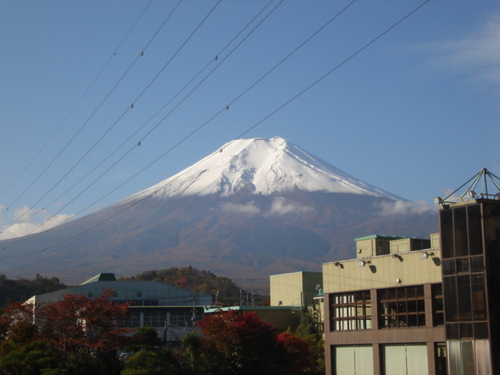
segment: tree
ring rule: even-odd
[[[230,311],[207,317],[198,324],[203,335],[202,342],[206,359],[205,365],[209,373],[226,374],[285,374],[284,370],[290,367],[285,348],[277,341],[277,331],[269,324],[262,321],[253,313],[241,313],[237,311]]]
[[[120,322],[126,318],[128,311],[128,304],[116,304],[108,299],[112,296],[113,290],[106,290],[99,298],[89,299],[81,295],[71,294],[65,295],[62,300],[38,306],[26,305],[19,303],[11,303],[0,317],[0,356],[5,356],[13,351],[18,358],[25,358],[21,362],[27,370],[18,373],[38,374],[43,371],[28,371],[29,366],[33,366],[33,361],[43,355],[45,359],[38,364],[45,363],[45,370],[57,368],[72,374],[118,374],[121,366],[116,356],[116,350],[125,345],[128,339],[126,334],[132,330],[120,327]],[[41,353],[35,355],[34,351],[38,350],[35,343],[42,342],[47,345]],[[0,362],[0,369],[7,373],[7,362]]]
[[[325,370],[324,341],[323,339],[322,328],[313,312],[304,309],[301,316],[300,323],[295,329],[288,328],[287,332],[307,342],[309,351],[311,354],[311,358],[309,366],[304,369],[303,373],[308,374],[324,374]]]
[[[17,301],[23,301],[34,295],[42,294],[66,288],[66,285],[62,284],[55,276],[49,279],[37,274],[35,280],[19,279],[13,280],[8,278],[4,275],[0,273],[0,307],[5,305],[8,300]]]
[[[181,374],[181,368],[174,354],[171,349],[163,347],[164,348],[159,348],[146,350],[142,350],[132,356],[127,362],[124,369],[121,373],[121,375],[174,375]]]
[[[289,363],[291,364],[290,370],[290,374],[302,374],[313,365],[313,355],[310,349],[310,346],[308,341],[288,332],[283,332],[277,335],[277,340],[284,348],[287,353]]]
[[[126,349],[128,351],[136,352],[140,350],[147,350],[156,348],[161,346],[164,344],[162,340],[158,338],[157,330],[153,327],[142,327],[137,329],[131,337]]]

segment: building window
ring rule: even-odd
[[[129,327],[133,328],[140,327],[140,313],[136,312],[130,312],[127,317],[123,322],[123,326],[125,327]]]
[[[378,294],[379,306],[379,324],[380,328],[401,328],[425,326],[425,306],[423,285],[417,286],[386,289],[379,290]]]
[[[432,300],[433,322],[433,326],[440,326],[444,325],[444,312],[443,291],[442,284],[441,283],[437,284],[432,284]]]
[[[160,327],[164,326],[167,319],[167,313],[165,312],[145,312],[144,315],[144,327]]]
[[[331,301],[333,301],[330,311],[331,321],[330,327],[332,331],[337,330],[356,330],[371,329],[371,321],[372,317],[371,308],[370,291],[359,291],[350,293],[333,294]]]
[[[88,298],[92,298],[93,296],[93,292],[91,291],[89,291],[87,295]]]
[[[137,297],[142,297],[142,292],[137,292]]]

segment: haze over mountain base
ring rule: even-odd
[[[11,278],[20,276],[32,278],[37,274],[59,277],[63,282],[76,284],[99,272],[113,272],[120,276],[130,276],[148,270],[188,266],[210,271],[220,276],[227,276],[245,288],[267,289],[270,274],[300,271],[320,271],[322,262],[355,257],[354,238],[373,234],[398,235],[427,238],[437,230],[437,213],[425,206],[423,210],[398,197],[354,178],[282,139],[277,137],[270,140],[259,139],[234,141],[182,172],[154,186],[100,211],[54,228],[48,232],[29,236],[10,246],[16,239],[0,241],[0,247],[8,247],[6,254],[20,256],[2,259],[2,272]]]

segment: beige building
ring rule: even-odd
[[[270,306],[308,306],[313,305],[314,302],[313,298],[322,291],[322,272],[291,272],[293,273],[288,273],[270,276]]]
[[[436,245],[440,237],[432,234],[431,239],[421,239],[374,235],[356,239],[357,258],[323,264],[324,310],[325,354],[327,374],[343,375],[348,374],[446,374],[445,339],[441,266],[441,250]]]

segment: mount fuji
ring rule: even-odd
[[[229,142],[203,159],[168,179],[97,212],[56,227],[45,233],[31,235],[15,243],[16,239],[0,241],[0,248],[9,247],[10,252],[18,257],[2,257],[2,272],[11,277],[32,277],[36,274],[58,277],[68,283],[75,283],[99,272],[113,272],[122,276],[129,276],[148,270],[191,265],[232,279],[244,287],[267,288],[269,274],[320,270],[322,262],[355,257],[353,238],[374,234],[401,235],[426,238],[437,229],[437,216],[434,210],[417,208],[402,198],[353,177],[280,137],[268,139],[242,139]]]

